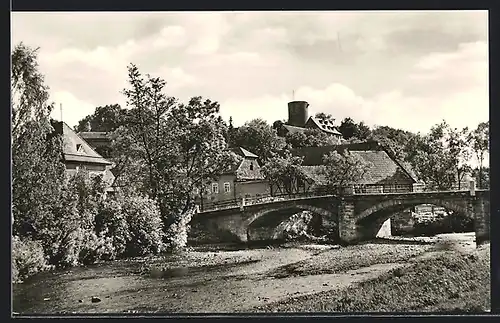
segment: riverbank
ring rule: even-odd
[[[306,299],[314,299],[323,293],[337,294],[355,284],[374,279],[394,269],[405,267],[420,258],[439,253],[439,239],[421,239],[413,241],[375,241],[354,246],[344,247],[313,244],[288,244],[250,249],[223,250],[219,247],[200,247],[182,255],[117,261],[59,272],[45,273],[14,287],[14,311],[22,314],[47,313],[219,313],[275,311],[286,311],[294,309]],[[473,246],[473,235],[466,234],[460,243],[452,243],[468,250]],[[299,311],[307,311],[313,309],[304,305]]]

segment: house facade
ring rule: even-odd
[[[268,195],[270,191],[269,183],[264,177],[261,171],[261,167],[258,162],[258,156],[240,146],[231,150],[240,157],[240,161],[234,165],[226,172],[220,175],[217,180],[206,184],[204,190],[199,190],[196,192],[197,198],[197,203],[202,208],[215,204],[227,201],[241,200],[243,198],[255,198]]]
[[[115,177],[111,171],[113,164],[98,153],[88,143],[69,127],[66,123],[54,121],[53,126],[57,134],[61,134],[63,139],[63,158],[67,174],[71,175],[75,175],[80,169],[84,169],[88,171],[90,176],[100,175],[108,186],[108,192],[114,191],[111,187]]]
[[[342,136],[334,124],[335,119],[325,119],[312,116],[309,118],[308,110],[309,104],[305,101],[293,101],[288,103],[288,120],[279,131],[279,135],[286,136],[287,133],[303,132],[308,129],[317,129],[335,138],[340,144]]]

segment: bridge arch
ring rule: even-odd
[[[472,211],[467,200],[459,200],[453,199],[449,200],[441,199],[430,199],[396,199],[383,201],[374,205],[359,213],[355,218],[355,224],[362,237],[369,238],[374,238],[377,234],[385,221],[396,213],[411,207],[423,204],[431,204],[451,210],[458,213],[469,214],[474,211]]]
[[[276,226],[293,216],[293,215],[303,211],[309,211],[321,217],[321,219],[330,218],[334,215],[332,211],[327,209],[311,205],[305,204],[300,204],[291,206],[291,205],[261,210],[255,213],[245,221],[244,226],[247,231],[247,241],[251,241],[250,232],[256,225],[260,221],[274,214],[290,211],[290,213],[286,215],[279,218],[277,223],[275,223]]]
[[[369,217],[374,214],[384,210],[397,212],[402,211],[408,208],[424,204],[430,204],[446,208],[455,212],[462,213],[466,214],[472,211],[469,207],[467,201],[463,201],[438,199],[413,199],[409,200],[403,199],[394,199],[380,202],[364,210],[356,216],[356,221],[357,223]]]

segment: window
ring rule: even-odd
[[[225,193],[229,193],[230,191],[230,182],[225,182],[224,185],[224,191]]]
[[[250,170],[253,170],[254,166],[253,168],[253,162],[251,162],[250,166]]]
[[[218,183],[212,183],[212,192],[215,194],[219,193],[219,190]]]

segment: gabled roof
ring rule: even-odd
[[[322,163],[323,156],[332,151],[342,152],[345,148],[349,150],[351,154],[358,156],[372,165],[365,174],[365,176],[356,184],[381,184],[385,182],[397,182],[405,178],[410,180],[415,183],[417,182],[416,177],[408,172],[401,164],[390,156],[384,148],[380,146],[375,142],[365,142],[365,143],[341,145],[324,147],[308,147],[294,150],[292,154],[304,157],[303,165],[306,172],[312,179],[323,181],[317,171]]]
[[[104,158],[98,153],[82,138],[65,123],[63,122],[55,122],[54,125],[56,132],[62,133],[63,137],[63,152],[65,161],[71,161],[95,164],[108,165],[112,165],[112,163]]]
[[[317,127],[323,131],[328,133],[337,135],[341,135],[341,133],[337,130],[336,129],[332,121],[327,119],[322,119],[311,116],[308,121],[311,120]]]
[[[289,133],[294,133],[299,132],[303,133],[306,129],[307,128],[298,127],[290,125],[288,125],[284,124],[283,127],[288,130]]]
[[[232,151],[241,156],[247,158],[258,158],[258,156],[251,152],[247,150],[242,147],[235,147],[237,148],[233,148]]]

